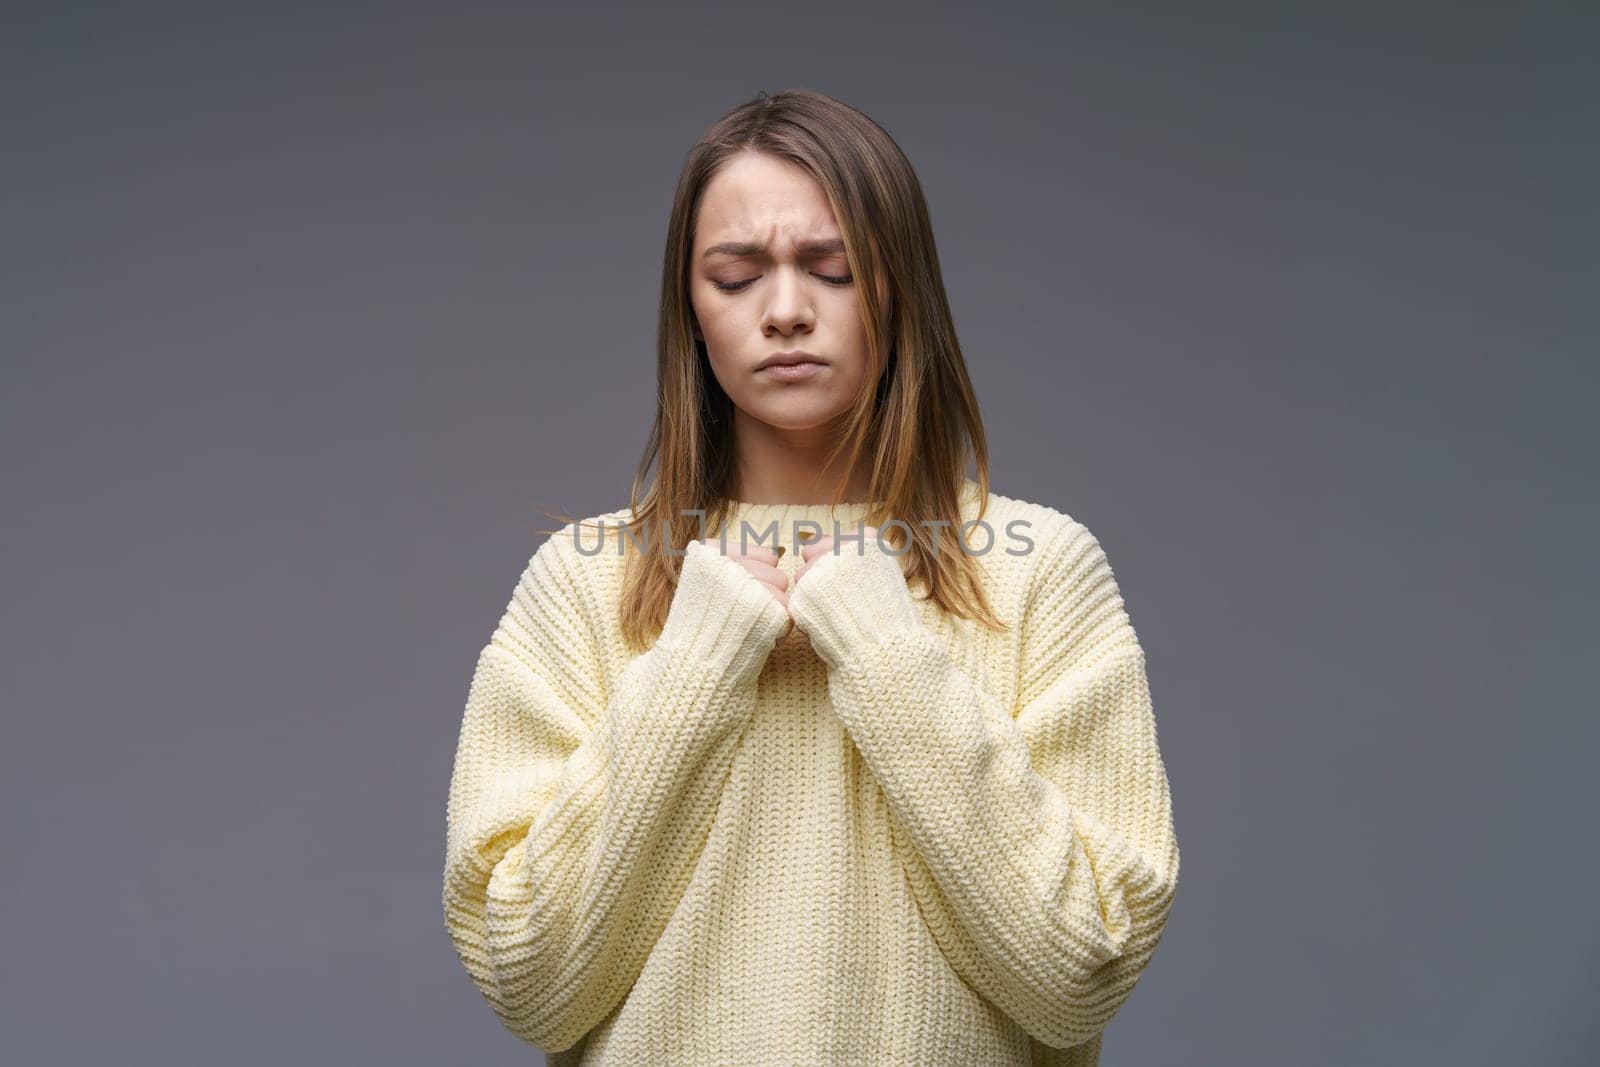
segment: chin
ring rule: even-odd
[[[831,424],[849,409],[832,404],[789,403],[780,406],[760,407],[748,410],[751,416],[761,422],[777,429],[792,431],[809,430]]]

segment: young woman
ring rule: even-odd
[[[950,316],[920,184],[897,144],[866,115],[815,91],[762,94],[717,121],[687,157],[669,224],[659,336],[659,410],[626,508],[569,522],[537,548],[478,661],[465,707],[448,799],[443,911],[460,960],[505,1027],[561,1064],[1096,1064],[1105,1028],[1154,954],[1175,894],[1179,857],[1141,647],[1098,539],[1066,512],[989,492],[983,429]]]

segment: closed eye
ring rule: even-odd
[[[757,278],[747,279],[739,282],[728,283],[712,280],[712,284],[717,288],[725,292],[741,292],[760,278]],[[813,275],[831,285],[841,287],[853,284],[853,275],[836,276],[817,274]]]

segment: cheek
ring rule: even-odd
[[[737,302],[728,300],[720,293],[698,289],[693,302],[697,319],[709,345],[714,347],[731,345],[747,327]]]
[[[853,294],[846,294],[837,305],[832,319],[835,324],[836,352],[845,365],[846,372],[844,376],[850,378],[852,385],[865,376],[868,359],[869,334],[866,326],[862,321],[860,304]]]
[[[738,373],[740,336],[744,328],[736,319],[736,313],[728,301],[718,299],[719,293],[703,293],[698,288],[690,297],[701,333],[712,375],[727,394],[736,401],[740,399],[747,383]]]
[[[696,324],[702,333],[709,334],[715,327],[715,310],[700,284],[696,283],[690,286],[689,297],[690,307]]]

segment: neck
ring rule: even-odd
[[[870,476],[863,467],[846,478],[842,461],[826,468],[823,461],[837,440],[837,429],[784,430],[763,423],[735,410],[736,483],[731,496],[736,503],[769,505],[786,504],[828,504],[841,482],[846,485],[842,501],[859,503],[870,499]]]

